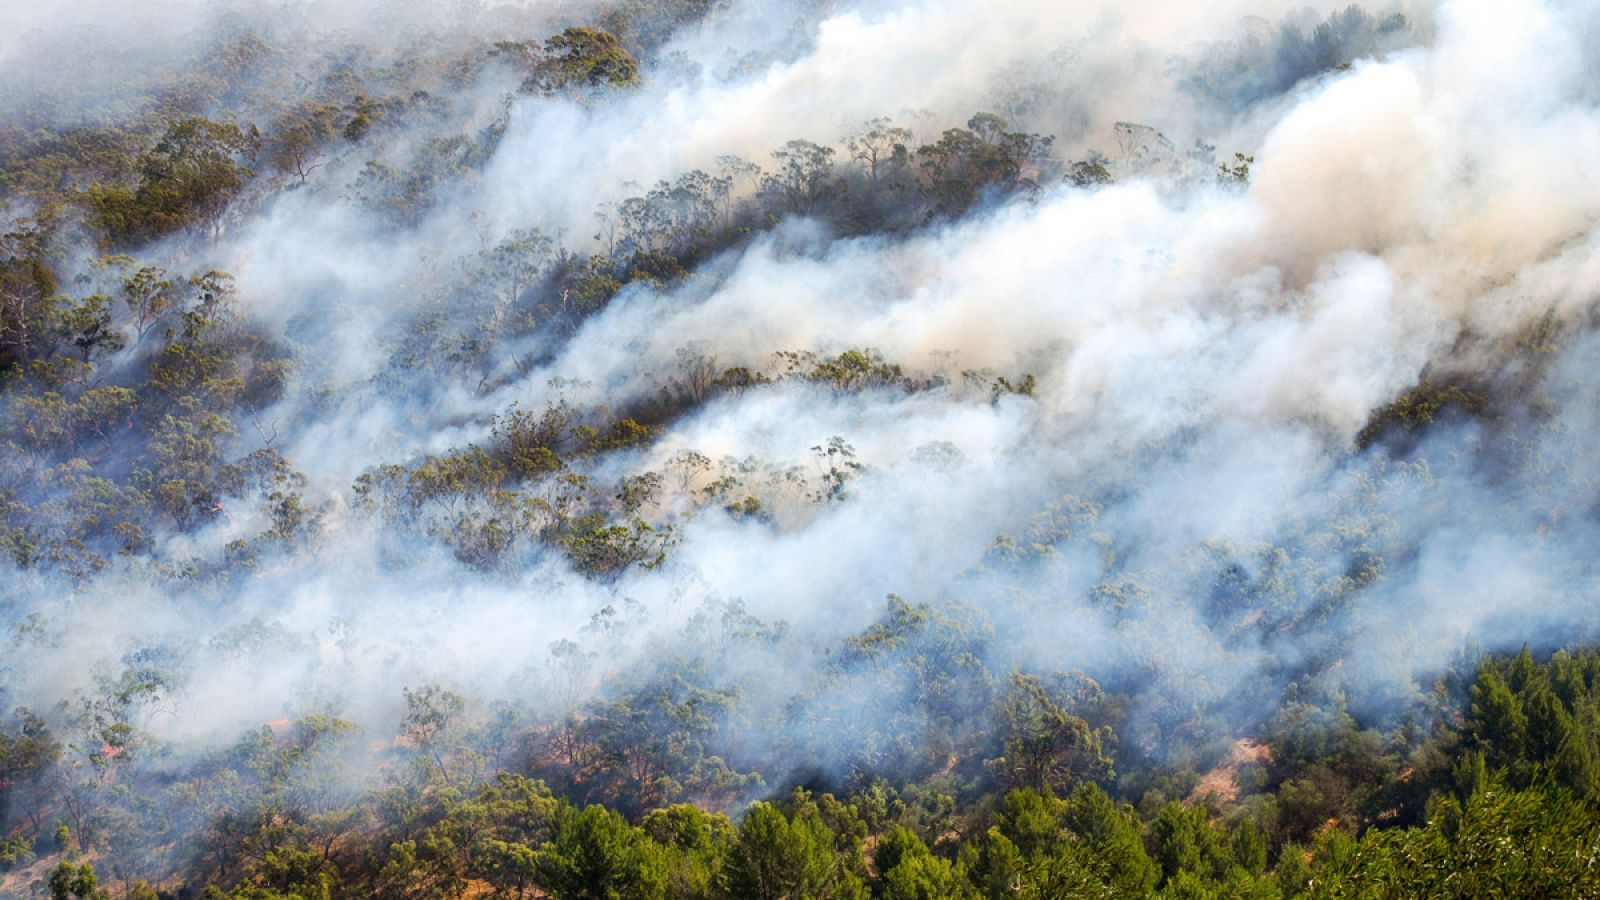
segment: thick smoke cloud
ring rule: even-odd
[[[186,685],[139,724],[159,738],[198,748],[283,716],[330,709],[382,736],[402,715],[400,688],[434,682],[551,717],[571,690],[548,648],[569,638],[597,656],[575,688],[583,696],[658,659],[699,653],[734,679],[760,672],[757,708],[842,704],[821,652],[879,619],[885,594],[986,609],[994,664],[1141,683],[1140,749],[1163,754],[1165,711],[1191,705],[1249,724],[1269,714],[1288,680],[1307,678],[1374,716],[1400,709],[1468,642],[1499,649],[1595,634],[1591,442],[1600,175],[1575,161],[1600,156],[1593,14],[1558,4],[1465,0],[1406,11],[1409,40],[1380,12],[1308,49],[1266,34],[1300,4],[1098,6],[945,1],[853,4],[734,4],[662,45],[635,92],[602,100],[516,97],[502,139],[477,176],[446,185],[414,228],[394,229],[357,196],[363,158],[334,159],[303,188],[271,199],[212,248],[153,250],[235,273],[245,315],[298,346],[300,367],[270,420],[324,516],[316,543],[227,588],[157,589],[130,560],[68,591],[40,575],[7,572],[6,624],[21,627],[1,686],[9,703],[47,709],[81,696],[140,647],[171,653]],[[387,391],[380,384],[397,329],[437,300],[424,288],[517,228],[536,227],[588,253],[602,206],[733,153],[759,162],[792,137],[832,145],[873,116],[894,115],[923,141],[1009,99],[1019,128],[1057,135],[1063,160],[1105,151],[1120,180],[1099,188],[1047,182],[1036,194],[905,236],[844,237],[796,216],[666,288],[632,285],[563,344],[543,334],[509,348],[497,382]],[[379,519],[354,510],[350,484],[367,469],[488,440],[494,414],[559,401],[621,405],[645,397],[694,353],[725,367],[771,368],[774,351],[840,352],[869,347],[935,387],[843,393],[797,382],[726,395],[673,422],[649,448],[608,460],[611,476],[661,469],[683,450],[795,468],[813,485],[824,467],[813,450],[839,435],[865,467],[841,503],[811,504],[773,488],[773,524],[736,521],[712,507],[683,520],[665,563],[605,583],[583,577],[556,553],[485,576],[425,542],[397,547]],[[1515,465],[1488,457],[1482,423],[1445,422],[1394,455],[1361,439],[1372,414],[1426,378],[1526,376],[1541,385],[1542,408],[1508,407],[1493,424],[1526,448]],[[1197,138],[1255,156],[1248,187],[1138,172],[1115,152],[1118,121],[1153,122],[1181,148]],[[788,630],[764,649],[719,655],[695,644],[694,616],[731,600]],[[166,559],[210,556],[261,527],[246,511],[159,542]],[[452,96],[444,128],[485,129],[504,110],[505,79]],[[1505,372],[1513,347],[1547,315],[1569,339],[1533,373]],[[1048,551],[1017,565],[997,564],[996,539],[1029,535],[1049,508],[1080,510],[1036,539]],[[840,761],[851,749],[821,731],[771,739],[799,765]],[[370,11],[331,2],[298,14],[343,29],[375,27]],[[995,397],[963,379],[971,371],[1037,379],[1033,394]],[[38,59],[15,37],[0,45],[0,70],[41,78]],[[1265,611],[1217,612],[1224,573]],[[85,8],[70,4],[16,31],[48,38]],[[415,5],[413,26],[461,27],[454,8]],[[1306,60],[1338,51],[1358,57],[1328,72]],[[567,7],[537,11],[551,23],[579,20]]]

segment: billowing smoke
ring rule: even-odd
[[[1412,705],[1464,647],[1546,646],[1594,635],[1597,345],[1592,326],[1600,243],[1600,76],[1590,55],[1600,18],[1582,4],[1457,0],[1430,7],[1359,10],[1265,3],[1117,5],[922,0],[815,3],[749,0],[653,30],[632,89],[520,91],[524,70],[494,41],[541,38],[604,13],[603,5],[313,4],[290,11],[172,4],[152,42],[176,42],[196,59],[253,27],[296,37],[313,78],[329,78],[352,53],[393,62],[397,84],[430,38],[476,62],[461,78],[436,77],[366,141],[331,142],[298,171],[259,172],[214,240],[152,238],[132,251],[141,265],[232,274],[237,324],[288,360],[279,392],[236,416],[223,456],[275,450],[304,483],[251,477],[191,521],[168,519],[87,574],[24,563],[6,568],[0,699],[65,722],[144,676],[130,725],[179,759],[234,741],[243,730],[320,711],[355,721],[380,750],[407,711],[402,689],[437,684],[544,729],[679,664],[735,695],[713,751],[779,784],[793,772],[860,767],[873,725],[927,726],[870,664],[873,629],[924,603],[991,672],[1080,672],[1136,699],[1119,728],[1131,754],[1179,755],[1270,718],[1291,682],[1381,721]],[[39,54],[106,10],[69,2],[41,8],[0,44],[0,74],[23,79],[5,114],[65,122],[128,108],[109,83],[59,91]],[[926,148],[955,128],[983,137],[1032,142],[1004,187],[945,197]],[[628,257],[691,263],[622,280],[584,308],[584,265]],[[116,312],[128,346],[101,361],[97,384],[125,384],[152,365],[127,308]],[[698,171],[712,187],[687,207],[635,202]],[[40,450],[3,463],[12,489],[65,461]],[[60,255],[67,270],[90,272],[99,253],[87,228]],[[274,122],[266,89],[238,94],[238,121]],[[880,116],[885,171],[857,149]],[[291,489],[296,536],[255,551],[284,518]],[[794,161],[797,139],[833,154],[808,170]],[[108,72],[146,51],[114,45]],[[737,238],[673,243],[698,229]],[[479,477],[491,456],[515,473]],[[30,416],[13,393],[10,429]]]

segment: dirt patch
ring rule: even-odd
[[[1268,765],[1272,760],[1270,748],[1265,745],[1249,739],[1241,739],[1234,744],[1226,761],[1202,776],[1187,800],[1191,803],[1199,803],[1209,796],[1219,803],[1225,804],[1237,802],[1240,792],[1237,776],[1242,767],[1250,765]]]

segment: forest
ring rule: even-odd
[[[960,0],[66,0],[0,12],[0,268],[0,897],[92,900],[1069,898],[1595,897],[1600,883],[1600,173],[1600,10],[1546,0],[1211,4]]]

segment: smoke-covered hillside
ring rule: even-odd
[[[1600,435],[1600,174],[1600,11],[1585,3],[1452,1],[1388,7],[952,0],[343,0],[111,3],[68,0],[0,13],[0,371],[0,895],[69,897],[553,897],[1386,896],[1455,891],[1583,896],[1597,885],[1600,472],[1589,451]]]

